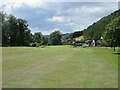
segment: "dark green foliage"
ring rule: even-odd
[[[43,36],[42,41],[42,45],[48,45],[48,37]]]
[[[35,43],[30,43],[30,45],[28,46],[33,47],[39,47],[40,45],[40,43],[34,42]]]
[[[34,34],[34,38],[33,42],[38,43],[40,44],[38,45],[47,45],[48,43],[48,37],[47,36],[43,36],[41,32],[37,32],[35,33]]]
[[[120,16],[120,10],[116,11],[113,13],[105,17],[104,17],[97,22],[90,26],[82,32],[85,34],[83,34],[86,39],[100,39],[100,38],[104,32],[106,28],[106,27],[111,21],[119,16]]]
[[[0,16],[2,16],[2,23],[0,23],[0,24],[2,28],[2,46],[30,46],[28,45],[35,47],[37,47],[41,45],[47,45],[48,41],[48,38],[43,36],[41,32],[36,32],[33,36],[29,28],[28,27],[27,21],[26,21],[22,19],[17,19],[15,16],[11,15],[6,15],[5,13],[1,12],[0,11]]]
[[[62,44],[65,45],[70,45],[68,44],[72,43],[73,39],[71,36],[71,33],[65,33],[67,34],[62,34]]]
[[[107,25],[106,30],[103,35],[104,36],[104,40],[111,46],[113,47],[120,46],[120,16],[117,18],[116,18]]]
[[[61,45],[62,44],[61,37],[62,39],[62,35],[60,31],[55,31],[50,34],[49,43],[52,45]]]
[[[67,38],[62,42],[64,45],[68,45],[72,43],[74,40],[68,37],[69,38]]]
[[[34,34],[34,41],[38,43],[41,43],[43,37],[41,32],[37,32],[35,33]]]
[[[78,31],[71,33],[71,38],[75,38],[83,35],[83,31]]]
[[[36,47],[36,43],[30,43],[30,45],[28,46],[32,47]]]
[[[28,46],[29,44],[32,40],[32,36],[31,32],[28,27],[27,21],[26,21],[22,19],[18,19],[12,15],[8,15],[8,16],[6,15],[2,12],[0,12],[1,13],[3,14],[4,18],[2,24],[2,45],[5,46]]]

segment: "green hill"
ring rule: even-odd
[[[109,15],[102,18],[98,21],[94,23],[86,29],[83,31],[83,36],[87,39],[99,39],[102,35],[105,30],[106,26],[107,25],[113,20],[119,16],[120,16],[120,9],[114,12]]]

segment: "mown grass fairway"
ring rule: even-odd
[[[118,54],[113,54],[116,52],[114,52],[110,49],[108,49],[100,47],[91,47],[83,48],[81,47],[73,48],[69,46],[64,46],[66,47],[61,46],[63,47],[50,47],[42,48],[22,47],[3,47],[3,87],[6,88],[69,88],[75,88],[73,87],[80,88],[117,88],[118,86]]]

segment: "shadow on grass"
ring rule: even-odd
[[[116,53],[112,53],[115,54],[120,55],[120,52]]]

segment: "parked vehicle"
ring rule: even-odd
[[[81,46],[86,47],[90,46],[89,45],[85,43]]]

